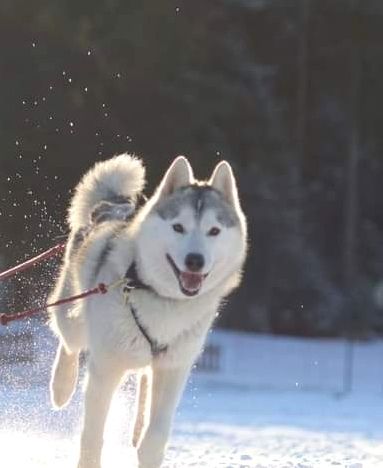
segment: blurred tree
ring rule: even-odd
[[[173,157],[180,152],[189,156],[198,177],[206,177],[220,158],[229,158],[237,175],[250,229],[250,250],[242,289],[234,295],[221,320],[221,325],[250,330],[307,335],[342,335],[347,331],[351,308],[357,314],[356,329],[363,323],[361,336],[383,332],[383,314],[372,298],[383,277],[383,199],[381,190],[383,137],[381,131],[383,115],[377,102],[383,97],[383,59],[381,55],[383,6],[380,0],[367,0],[354,4],[348,0],[223,0],[203,1],[143,0],[49,1],[3,0],[0,4],[0,72],[2,77],[0,119],[0,194],[1,204],[0,253],[9,265],[56,242],[56,237],[66,233],[65,214],[72,189],[82,174],[93,162],[123,151],[137,152],[148,162],[149,193]],[[15,294],[7,294],[9,301],[25,301],[31,292],[42,297],[53,275],[50,268]],[[361,297],[347,298],[345,283],[354,282]],[[361,298],[369,298],[363,310]]]

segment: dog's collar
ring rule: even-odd
[[[138,289],[145,290],[153,292],[155,292],[153,288],[142,281],[139,276],[137,270],[136,264],[134,261],[130,266],[125,275],[125,277],[127,281],[126,288],[129,290],[133,290]]]
[[[168,345],[161,344],[155,339],[150,335],[147,329],[140,320],[136,309],[129,300],[129,293],[133,290],[143,290],[150,291],[155,293],[154,289],[150,286],[146,284],[139,278],[135,262],[133,262],[130,266],[125,275],[127,282],[124,288],[124,293],[126,296],[126,302],[129,307],[136,324],[138,328],[144,337],[147,341],[150,347],[152,356],[156,357],[166,352],[168,348]]]

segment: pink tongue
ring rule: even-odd
[[[197,273],[183,272],[181,272],[180,275],[181,281],[184,288],[192,291],[197,290],[201,287],[202,281],[202,275]]]

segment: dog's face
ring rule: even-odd
[[[223,161],[215,169],[209,182],[203,184],[195,182],[190,164],[184,157],[178,157],[170,167],[153,198],[153,205],[143,221],[137,238],[139,259],[144,279],[160,294],[168,297],[181,299],[192,298],[212,289],[229,279],[232,275],[240,270],[246,252],[246,228],[244,216],[240,207],[234,176],[228,163]]]

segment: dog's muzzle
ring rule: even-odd
[[[209,274],[204,274],[198,271],[182,271],[178,268],[176,264],[170,255],[166,253],[166,257],[175,275],[178,280],[180,288],[183,294],[190,297],[194,296],[198,294],[202,286],[204,280]],[[186,258],[185,262],[187,267],[194,270],[200,270],[203,266],[204,262],[202,256],[202,263],[200,258],[190,258],[190,256],[196,256],[200,254],[189,254]]]

